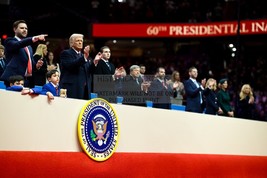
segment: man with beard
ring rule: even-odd
[[[24,86],[32,88],[34,85],[33,74],[35,70],[39,70],[42,65],[43,65],[43,61],[42,60],[38,60],[36,64],[34,60],[33,59],[33,50],[31,46],[34,43],[40,41],[45,41],[45,36],[46,38],[47,34],[43,34],[31,37],[27,37],[28,33],[28,28],[25,20],[18,20],[13,23],[13,30],[16,36],[7,38],[5,42],[6,55],[7,63],[8,63],[4,72],[1,77],[1,79],[5,81],[5,85],[9,88],[9,77],[15,75],[20,75],[24,77]]]
[[[178,86],[178,84],[177,83],[172,86],[169,84],[168,83],[166,78],[165,77],[165,68],[161,67],[160,66],[157,70],[156,74],[156,78],[152,81],[150,86],[149,88],[149,92],[152,93],[153,93],[153,107],[158,108],[166,109],[170,109],[171,104],[170,99],[171,96],[176,97],[177,95],[176,89]]]

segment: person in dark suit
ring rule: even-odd
[[[146,94],[145,92],[148,86],[144,86],[143,80],[140,73],[140,67],[137,65],[132,65],[130,68],[130,74],[126,76],[123,78],[122,87],[122,93],[121,91],[123,98],[123,104],[133,105],[138,106],[145,106],[145,98]]]
[[[157,70],[156,77],[151,83],[149,88],[148,91],[148,92],[153,93],[153,98],[154,96],[153,103],[153,107],[158,108],[166,109],[170,109],[171,107],[171,96],[176,97],[177,95],[176,89],[178,86],[178,84],[176,83],[171,86],[172,85],[168,84],[167,80],[165,77],[165,70],[163,67],[159,67]]]
[[[216,80],[212,78],[209,78],[206,83],[205,90],[203,92],[204,97],[205,95],[205,99],[206,107],[205,114],[212,114],[210,115],[222,114],[223,111],[222,110],[219,106],[218,101],[216,94],[217,84]]]
[[[85,99],[89,99],[89,95],[91,92],[92,70],[94,65],[92,60],[89,56],[90,47],[88,44],[84,49],[82,54],[81,52],[83,48],[83,41],[84,35],[82,34],[77,34],[75,33],[70,36],[69,40],[69,44],[70,48],[68,49],[63,50],[60,55],[60,59],[61,63],[60,64],[61,70],[60,83],[60,87],[63,88],[67,89],[67,92],[68,98]]]
[[[243,84],[243,85],[239,94],[239,97],[237,97],[236,106],[236,117],[240,118],[251,119],[253,120],[256,119],[256,110],[255,101],[255,97],[252,90],[251,86],[248,84]]]
[[[34,72],[32,71],[37,70],[39,70],[43,63],[42,59],[41,61],[40,59],[36,64],[33,58],[33,51],[31,45],[36,42],[41,41],[45,41],[46,34],[31,37],[27,37],[28,33],[28,28],[26,22],[23,20],[18,20],[13,23],[13,30],[15,34],[15,36],[14,37],[10,37],[5,40],[6,56],[7,61],[8,63],[4,72],[1,77],[1,79],[5,81],[5,85],[8,87],[9,86],[9,82],[8,80],[10,76],[15,75],[20,75],[24,76],[24,82],[25,87],[34,87],[34,81],[32,76]]]
[[[110,62],[111,52],[110,48],[107,46],[103,46],[102,48],[101,46],[100,53],[97,55],[101,55],[101,60],[99,60],[97,65],[94,70],[94,74],[107,75],[114,75],[116,67],[115,69],[114,63]]]
[[[116,101],[116,92],[114,91],[121,89],[121,82],[122,78],[126,75],[125,69],[123,67],[117,68],[116,69],[114,65],[111,61],[110,63],[111,52],[110,48],[107,46],[105,46],[101,47],[100,52],[96,55],[95,60],[98,61],[94,68],[93,90],[93,91],[99,94],[97,95],[109,101],[110,102],[115,103]]]
[[[184,82],[185,91],[186,95],[186,106],[185,110],[190,112],[203,113],[204,101],[204,99],[202,95],[203,90],[206,83],[206,79],[203,79],[200,83],[196,81],[198,75],[198,71],[195,67],[191,67],[190,69],[189,67],[189,79]]]
[[[46,74],[48,70],[47,69],[47,61],[46,57],[48,52],[47,49],[47,45],[45,44],[39,44],[37,47],[35,52],[33,56],[35,62],[39,61],[37,60],[42,60],[43,62],[43,64],[40,69],[35,71],[33,77],[34,75],[34,84],[39,86],[43,86],[46,82]]]
[[[2,75],[6,67],[7,62],[5,56],[5,47],[2,45],[0,45],[0,77]]]

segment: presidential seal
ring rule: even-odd
[[[78,133],[79,141],[81,146],[88,156],[94,160],[99,161],[104,161],[111,157],[112,154],[114,153],[118,143],[119,133],[119,128],[117,116],[113,108],[106,100],[100,98],[96,98],[88,101],[88,102],[82,109],[79,116],[78,123]]]

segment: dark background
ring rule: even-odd
[[[244,83],[249,83],[253,88],[256,95],[257,110],[258,120],[267,121],[267,93],[267,69],[267,55],[266,51],[267,47],[267,35],[254,35],[234,36],[199,38],[140,38],[132,39],[131,37],[122,39],[114,38],[93,38],[91,35],[91,25],[94,23],[193,23],[227,21],[236,21],[254,19],[267,19],[267,14],[265,1],[261,0],[145,0],[123,0],[119,2],[115,0],[93,0],[57,1],[47,0],[43,2],[35,1],[7,0],[0,0],[0,34],[4,43],[3,35],[13,36],[12,25],[15,20],[22,19],[26,20],[29,28],[29,36],[48,33],[49,49],[55,52],[57,60],[62,49],[67,48],[69,36],[73,33],[81,33],[85,35],[85,43],[93,45],[91,56],[94,56],[101,46],[106,45],[111,47],[112,55],[111,60],[117,66],[124,66],[127,70],[131,64],[145,64],[147,68],[147,74],[154,74],[157,67],[164,66],[168,74],[171,74],[173,70],[179,70],[182,80],[188,79],[188,68],[195,65],[199,71],[199,79],[212,77],[218,80],[225,77],[229,79],[229,87],[234,106],[235,100],[240,91],[241,87]],[[228,46],[231,42],[237,49],[235,56],[231,56],[232,52]]]

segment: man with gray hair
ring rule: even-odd
[[[131,66],[130,67],[130,74],[125,77],[123,81],[122,88],[123,98],[124,96],[123,103],[126,104],[140,106],[145,106],[145,97],[146,93],[145,92],[146,90],[143,85],[143,80],[140,73],[140,67],[137,65],[133,65]]]

